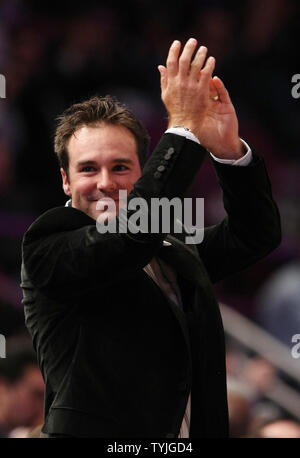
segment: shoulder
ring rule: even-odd
[[[26,243],[34,239],[34,240],[60,232],[75,230],[87,225],[94,225],[95,221],[82,211],[72,207],[60,206],[62,207],[56,207],[47,211],[40,216],[33,222],[24,235],[23,239],[23,243]]]

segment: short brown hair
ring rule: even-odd
[[[69,170],[69,159],[67,147],[68,142],[73,133],[82,126],[92,126],[102,122],[108,124],[120,125],[127,128],[134,136],[137,146],[137,152],[141,168],[143,167],[146,161],[147,154],[150,137],[147,131],[139,119],[128,109],[114,97],[107,95],[103,97],[95,96],[82,102],[74,104],[63,112],[57,119],[58,123],[55,134],[54,145],[55,152],[58,158],[60,167],[64,169],[69,180],[68,168]]]

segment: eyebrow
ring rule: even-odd
[[[116,158],[111,162],[114,164],[118,163],[119,165],[120,163],[127,164],[133,164],[133,160],[126,158]],[[78,161],[76,165],[78,167],[85,165],[85,166],[96,165],[97,165],[97,162],[92,160],[85,160],[81,161]]]

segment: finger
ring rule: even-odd
[[[220,78],[216,76],[213,79],[214,86],[218,93],[220,101],[223,103],[231,103],[231,100],[228,92],[224,84]]]
[[[164,91],[166,89],[167,85],[167,70],[164,66],[160,65],[159,64],[158,69],[160,73],[160,80],[161,90]]]
[[[197,40],[193,38],[190,38],[187,42],[185,46],[179,59],[179,72],[181,76],[185,76],[189,73],[191,65],[191,59],[197,45]]]
[[[166,63],[167,71],[168,71],[168,75],[173,76],[177,75],[178,69],[178,58],[181,46],[181,43],[177,40],[175,40],[170,47]]]
[[[203,68],[200,73],[200,84],[203,85],[209,84],[209,80],[211,79],[215,66],[215,58],[211,56],[207,59],[207,60],[204,67]]]
[[[214,79],[211,78],[209,82],[209,94],[210,98],[214,101],[218,101],[219,99],[219,95],[214,83]]]
[[[200,46],[191,65],[191,74],[194,78],[198,79],[199,75],[206,57],[207,52],[207,48],[204,46]]]

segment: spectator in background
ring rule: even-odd
[[[278,269],[263,285],[257,296],[257,318],[261,326],[290,348],[293,336],[300,333],[300,261],[289,263]]]
[[[228,407],[229,413],[229,437],[236,438],[246,437],[248,432],[249,427],[252,416],[251,408],[252,406],[253,394],[251,391],[251,389],[241,382],[233,378],[229,378],[227,382]]]
[[[31,349],[23,348],[18,347],[7,353],[7,357],[0,360],[0,437],[16,437],[14,430],[18,429],[22,426],[22,435],[33,428],[42,423],[43,415],[44,382],[37,364],[35,355]]]
[[[257,437],[264,438],[300,438],[300,423],[292,420],[280,419],[269,423],[262,426],[258,433]]]

